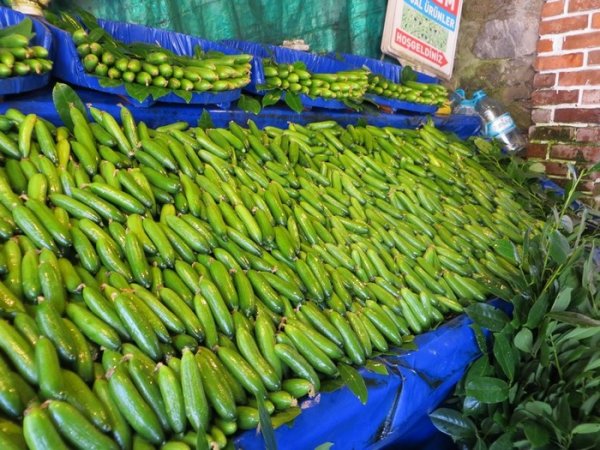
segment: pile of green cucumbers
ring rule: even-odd
[[[3,79],[17,76],[34,75],[40,75],[51,71],[53,63],[48,57],[48,50],[42,46],[29,46],[30,42],[30,38],[22,34],[16,33],[10,33],[0,35],[0,79]]]
[[[70,106],[71,127],[55,127],[40,117],[10,109],[0,119],[0,433],[1,449],[183,449],[224,447],[237,431],[258,428],[261,399],[277,426],[299,413],[298,400],[317,393],[323,380],[339,377],[339,364],[363,366],[369,358],[403,344],[471,303],[485,300],[491,291],[512,295],[507,282],[518,273],[517,262],[496,246],[511,241],[520,252],[524,228],[536,229],[541,225],[521,207],[519,191],[485,171],[468,145],[428,124],[418,130],[339,125],[332,121],[260,129],[250,120],[245,128],[232,121],[228,127],[205,129],[178,122],[151,130],[122,107],[119,118],[91,107],[88,113]]]
[[[119,47],[104,45],[100,42],[90,41],[88,32],[81,28],[73,32],[72,37],[86,72],[97,76],[125,82],[191,92],[220,92],[239,89],[250,83],[250,62],[253,56],[244,54],[234,55],[211,55],[200,58],[175,55],[156,46],[155,51],[141,53],[131,49],[125,44],[111,39],[113,45],[116,41]]]
[[[428,83],[422,83],[415,81],[406,81],[402,83],[395,83],[379,75],[369,74],[369,84],[367,92],[373,94],[391,99],[441,107],[448,102],[448,92],[446,88],[440,84]]]
[[[318,97],[328,99],[348,100],[361,101],[368,87],[368,72],[363,69],[343,71],[332,73],[312,73],[306,69],[305,65],[300,63],[292,64],[277,63],[270,59],[263,59],[265,82],[265,89],[278,89],[299,94],[305,94],[312,98]]]

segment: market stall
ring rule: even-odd
[[[26,84],[29,75],[0,80],[0,317],[0,448],[202,449],[207,448],[451,448],[452,444],[437,431],[428,415],[442,404],[476,359],[488,351],[489,336],[510,322],[512,307],[505,301],[518,295],[528,239],[545,227],[530,205],[535,196],[498,169],[499,147],[480,138],[480,117],[437,113],[449,109],[448,90],[435,78],[390,64],[348,54],[317,55],[241,41],[212,42],[183,34],[94,18],[82,11],[75,15],[53,14],[31,23],[54,65],[54,79],[40,69],[35,85]],[[32,64],[33,52],[23,50],[23,59]]]

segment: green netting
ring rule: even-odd
[[[58,0],[52,3],[59,8],[81,7],[100,18],[129,22],[196,35],[210,40],[237,39],[276,44],[280,44],[285,39],[301,38],[311,46],[311,50],[318,52],[329,51],[345,52],[374,57],[380,57],[380,44],[387,0],[154,0],[150,1],[138,0]]]

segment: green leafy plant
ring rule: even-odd
[[[577,184],[587,174],[582,171],[566,191],[561,205],[554,203],[543,205],[541,194],[534,197],[541,203],[530,206],[552,211],[542,232],[534,235],[527,234],[522,250],[512,255],[520,262],[521,276],[512,283],[515,294],[510,300],[513,306],[512,318],[490,305],[478,304],[467,307],[483,356],[472,364],[446,406],[433,412],[431,418],[435,426],[465,448],[487,449],[534,448],[592,449],[600,447],[600,240],[598,231],[586,229],[590,212],[583,208],[577,215],[569,208],[576,197]],[[500,174],[516,176],[517,182],[527,184],[536,177],[530,173],[527,165],[514,161],[493,160],[491,149],[481,142],[476,142],[483,151],[483,159],[495,165]],[[493,333],[492,344],[482,338],[484,327]]]

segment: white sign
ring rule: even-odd
[[[452,76],[456,46],[463,0],[389,0],[387,9],[386,18],[381,47],[383,53],[397,57],[401,63],[413,65],[415,69],[448,79]]]

